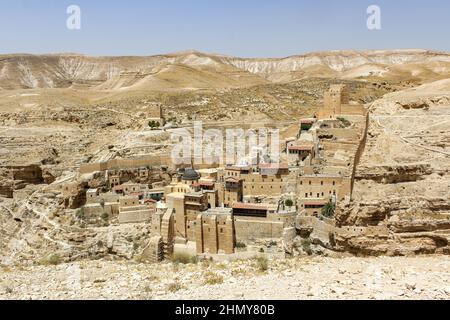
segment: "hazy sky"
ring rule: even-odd
[[[193,49],[206,52],[213,52],[246,57],[280,57],[314,51],[341,49],[373,49],[420,48],[450,51],[450,1],[446,0],[299,0],[112,0],[0,0],[0,53],[41,53],[74,52],[95,55],[149,55]],[[372,4],[380,5],[382,30],[371,31],[366,27],[367,7]],[[66,28],[67,7],[74,4],[81,8],[81,30],[70,30]]]

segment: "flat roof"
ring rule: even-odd
[[[343,178],[343,176],[342,175],[326,174],[316,174],[318,175],[312,174],[314,175],[309,174],[307,175],[303,175],[299,177],[312,178]]]
[[[226,167],[225,170],[238,171],[246,171],[251,170],[251,167],[249,166],[228,166],[230,167]]]
[[[236,203],[233,205],[233,209],[238,209],[257,210],[269,210],[268,205],[263,204],[259,204],[241,203]]]
[[[231,177],[229,177],[224,180],[227,182],[237,183],[241,181],[241,180]]]
[[[203,214],[210,215],[230,215],[232,212],[232,208],[227,208],[218,207],[214,208],[211,208],[206,211],[203,212]]]
[[[164,189],[151,189],[146,192],[148,194],[155,194],[164,193]]]

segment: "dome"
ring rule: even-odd
[[[195,171],[195,170],[191,168],[186,168],[182,176],[182,180],[186,180],[190,181],[199,180],[200,178],[200,177],[199,173]]]

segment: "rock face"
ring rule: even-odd
[[[39,165],[31,164],[24,165],[5,165],[0,167],[0,194],[11,199],[15,190],[19,190],[24,188],[30,184],[39,184],[44,183],[45,179],[44,179],[42,170]]]
[[[374,103],[371,108],[371,119],[366,149],[357,170],[353,197],[352,201],[341,205],[336,216],[337,225],[345,229],[360,228],[357,232],[338,232],[336,238],[337,246],[343,250],[358,254],[381,255],[379,254],[400,255],[423,253],[450,253],[450,133],[448,125],[450,121],[450,80],[443,80],[421,86],[415,89],[402,91],[388,95]]]
[[[405,164],[403,165],[391,165],[369,166],[359,166],[355,175],[355,179],[360,180],[371,180],[375,181],[379,183],[388,184],[404,182],[415,181],[422,178],[427,175],[429,175],[432,173],[431,164]]]

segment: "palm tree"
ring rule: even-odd
[[[329,218],[333,218],[335,214],[336,205],[330,201],[322,208],[321,214],[325,217]]]

